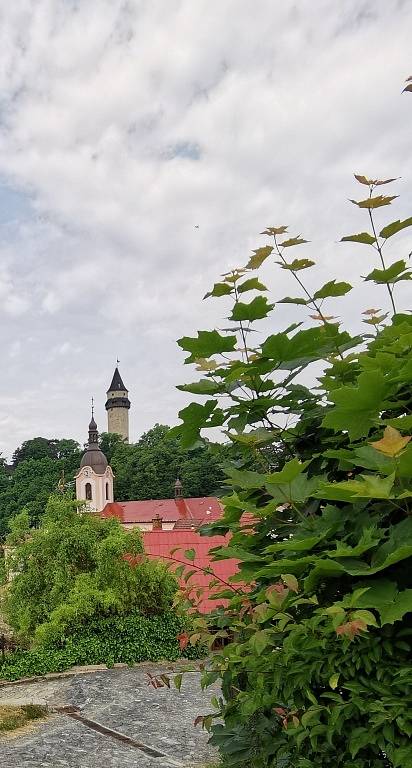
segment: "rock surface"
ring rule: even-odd
[[[55,714],[28,733],[0,739],[0,764],[12,768],[113,768],[189,768],[211,762],[216,758],[213,749],[207,744],[208,736],[198,727],[194,728],[193,721],[196,715],[210,711],[210,691],[201,693],[198,673],[186,673],[181,692],[168,688],[155,689],[147,686],[147,672],[156,675],[163,673],[173,674],[169,667],[144,663],[138,667],[100,671],[76,676],[0,688],[0,704],[45,703],[52,709],[67,706],[78,708],[82,716],[161,753],[158,757],[153,757],[140,748],[123,742],[114,735],[102,734],[64,713]]]

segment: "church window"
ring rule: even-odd
[[[91,501],[92,499],[92,488],[91,483],[87,482],[85,486],[85,490],[86,500]]]
[[[109,500],[109,484],[110,483],[106,482],[106,500]]]

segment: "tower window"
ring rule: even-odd
[[[92,488],[91,483],[87,482],[85,486],[85,494],[87,502],[92,500]]]
[[[109,484],[110,483],[106,482],[106,500],[109,500]]]

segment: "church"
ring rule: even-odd
[[[185,498],[182,483],[176,478],[173,497],[165,499],[130,501],[114,500],[114,475],[106,457],[99,447],[99,435],[92,406],[92,415],[89,427],[88,441],[76,478],[76,498],[84,502],[88,511],[104,518],[116,517],[125,529],[139,528],[142,532],[145,550],[148,556],[170,562],[174,559],[195,569],[188,583],[195,593],[200,586],[204,592],[198,608],[203,612],[208,612],[224,602],[213,598],[213,589],[209,589],[209,584],[216,577],[225,581],[237,571],[236,560],[224,560],[212,563],[211,549],[228,544],[225,536],[202,537],[198,531],[202,525],[220,519],[223,513],[221,503],[216,497]],[[131,405],[127,391],[117,366],[106,396],[107,432],[120,434],[125,442],[129,442],[129,412]],[[185,556],[184,551],[192,550],[196,553],[193,561]],[[182,586],[188,587],[183,577]]]
[[[137,527],[143,531],[158,530],[190,529],[196,530],[204,523],[219,519],[222,514],[222,509],[217,497],[185,498],[181,481],[177,477],[174,486],[174,498],[138,501],[114,501],[114,475],[106,457],[99,446],[99,434],[92,407],[92,416],[89,426],[88,441],[76,479],[76,498],[85,502],[90,512],[98,513],[103,517],[116,517],[126,529]],[[129,410],[131,405],[127,391],[117,366],[107,393],[106,405],[107,415],[107,432],[121,435],[125,442],[129,442]]]

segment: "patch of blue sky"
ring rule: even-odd
[[[13,188],[9,184],[4,182],[0,176],[0,225],[10,225],[33,216],[33,211],[31,197],[26,193]]]
[[[200,159],[202,154],[200,145],[194,142],[184,141],[179,141],[168,146],[162,155],[169,160],[176,158],[182,158],[196,161]]]

